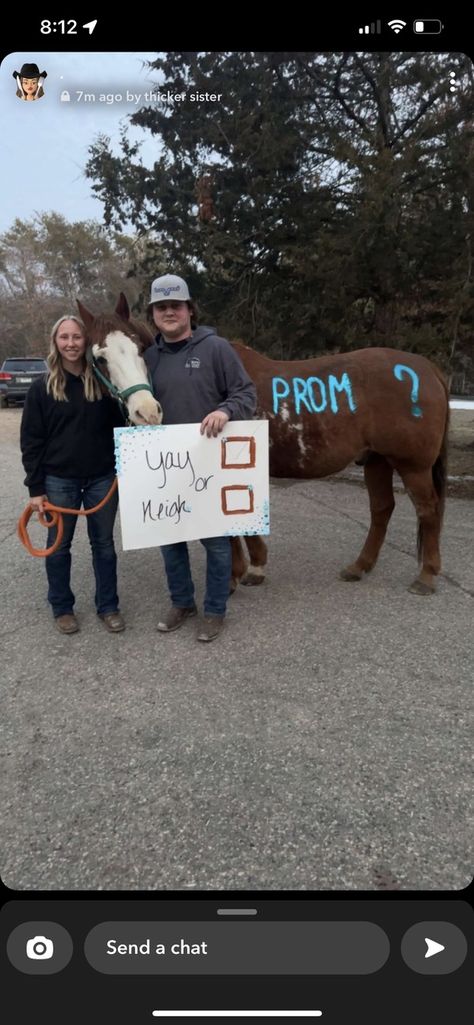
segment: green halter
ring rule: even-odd
[[[146,390],[153,394],[150,375],[148,374],[149,384],[144,383],[132,386],[121,391],[113,384],[111,380],[103,375],[93,354],[91,345],[86,349],[86,357],[87,361],[92,368],[94,374],[99,381],[104,385],[107,390],[118,402],[125,416],[128,420],[128,411],[125,400],[134,393],[142,390]]]

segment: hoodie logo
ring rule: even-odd
[[[189,357],[185,364],[185,369],[199,369],[201,364],[200,357]]]

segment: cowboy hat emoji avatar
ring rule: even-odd
[[[44,91],[42,87],[44,80],[47,76],[47,71],[40,72],[36,63],[24,63],[20,71],[14,71],[13,76],[17,83],[17,87],[16,96],[23,100],[35,100],[39,99],[44,95]]]

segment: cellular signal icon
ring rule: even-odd
[[[377,20],[375,23],[371,23],[361,27],[360,26],[358,30],[359,34],[381,34],[381,21]]]
[[[390,28],[397,34],[401,32],[403,28],[405,28],[407,23],[401,20],[397,19],[388,22],[388,27]]]

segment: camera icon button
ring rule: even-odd
[[[27,974],[49,975],[62,971],[72,958],[73,948],[72,938],[65,928],[57,923],[42,921],[22,923],[14,929],[7,940],[7,955],[12,965],[18,970]]]
[[[54,944],[52,940],[43,936],[37,936],[27,940],[26,947],[26,953],[28,958],[37,960],[41,959],[46,960],[53,956],[54,948]]]

